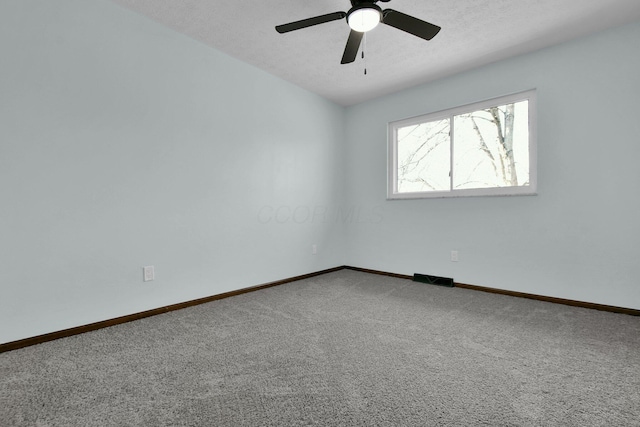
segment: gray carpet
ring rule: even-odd
[[[85,334],[0,354],[0,424],[4,426],[384,426],[640,426],[640,318],[455,288],[446,288],[345,270]]]

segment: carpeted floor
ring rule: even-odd
[[[476,426],[640,426],[640,318],[456,288],[445,288],[347,270],[341,271],[6,353],[0,355],[0,426]]]

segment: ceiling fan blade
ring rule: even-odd
[[[355,61],[364,33],[351,30],[349,35],[342,59],[340,64],[345,64],[350,63]]]
[[[286,24],[276,26],[276,31],[280,33],[284,33],[328,22],[344,18],[346,17],[346,12],[335,12],[333,13],[327,14],[315,17],[305,19],[298,21],[293,22]]]
[[[397,11],[391,9],[387,9],[383,11],[382,23],[386,24],[429,41],[440,31],[441,27]]]

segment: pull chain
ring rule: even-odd
[[[364,75],[367,75],[367,71],[365,54],[366,46],[366,38],[367,40],[366,31],[364,34],[363,48],[362,51],[362,58],[364,61]]]

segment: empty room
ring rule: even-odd
[[[0,0],[0,426],[640,426],[640,119],[640,3],[636,0],[441,1],[395,0]]]

